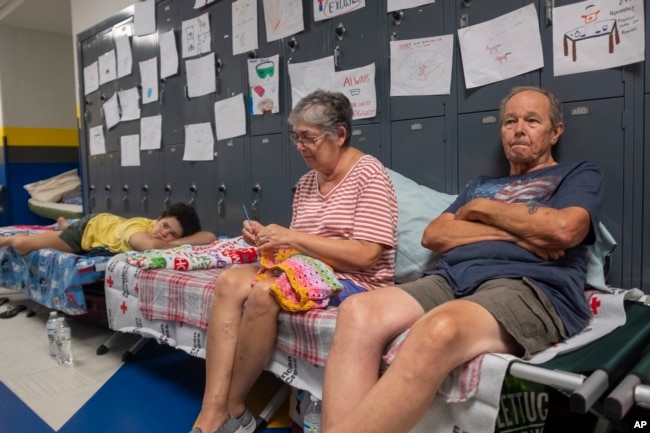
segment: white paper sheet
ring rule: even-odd
[[[232,97],[216,102],[214,107],[215,113],[215,123],[217,140],[222,140],[234,137],[241,136],[246,134],[246,116],[244,104],[244,97],[241,93]]]
[[[161,65],[160,68],[160,74],[161,78],[166,78],[178,73],[179,59],[174,32],[175,31],[171,30],[160,35],[159,41]]]
[[[119,78],[130,75],[132,72],[132,53],[130,41],[129,37],[127,35],[123,35],[116,38],[115,40],[117,63],[117,78]]]
[[[331,90],[332,86],[331,81],[331,75],[335,72],[334,57],[330,56],[312,61],[299,63],[289,63],[288,69],[291,85],[292,109],[301,98],[318,89],[327,90]]]
[[[140,118],[140,113],[139,100],[140,96],[137,87],[135,87],[125,90],[118,91],[119,102],[121,114],[120,119],[121,122],[126,121],[135,120]]]
[[[472,26],[464,28],[458,30],[458,34],[465,78],[466,88],[473,88],[510,78],[543,67],[543,54],[537,14],[534,2],[524,7],[494,19]]]
[[[211,50],[211,36],[209,16],[208,12],[197,17],[182,22],[182,29],[181,33],[182,45],[182,58],[190,57],[210,52]]]
[[[278,68],[279,54],[268,58],[252,59],[248,59],[248,70],[250,90],[250,114],[254,115],[275,113],[279,112],[279,66]]]
[[[139,1],[134,4],[134,32],[136,36],[141,36],[150,34],[156,31],[155,10],[155,0],[142,0],[144,1]]]
[[[186,60],[187,83],[188,89],[188,97],[196,97],[216,92],[215,58],[214,52],[207,55],[196,59]]]
[[[314,21],[319,21],[346,14],[365,7],[365,0],[352,0],[348,1],[332,0],[313,0]]]
[[[96,61],[89,65],[84,68],[84,95],[87,95],[95,91],[99,88],[99,79],[98,62]]]
[[[100,155],[106,153],[105,141],[103,129],[103,125],[99,125],[89,129],[89,150],[90,156]]]
[[[233,46],[233,54],[235,55],[254,50],[258,48],[258,31],[257,8],[257,0],[238,0],[232,3],[232,22],[233,36],[232,40]]]
[[[267,42],[269,42],[298,33],[304,30],[303,13],[303,9],[301,0],[263,0],[265,22]]]
[[[211,123],[205,123],[185,125],[185,142],[183,160],[186,161],[209,161],[214,160],[214,137],[212,132]]]
[[[134,166],[140,166],[139,135],[130,135],[122,136],[120,140],[121,158],[121,167]]]
[[[104,118],[106,125],[107,130],[109,130],[119,123],[120,119],[120,111],[117,93],[112,96],[102,105],[102,109]]]
[[[399,96],[438,95],[450,94],[451,88],[453,57],[453,34],[433,37],[408,40],[390,41],[391,79],[390,96]]]
[[[391,12],[397,10],[413,8],[427,4],[435,3],[435,0],[387,0],[387,12]]]
[[[644,0],[606,1],[597,1],[581,2],[553,9],[553,63],[555,76],[617,67],[645,60],[645,35]]]
[[[212,3],[217,0],[195,0],[194,7],[194,9],[197,9]]]
[[[353,119],[371,118],[377,116],[377,100],[375,82],[375,64],[354,69],[332,73],[332,89],[341,92],[349,98],[353,109]]]
[[[141,81],[142,95],[142,104],[146,104],[152,102],[157,101],[159,97],[158,87],[157,64],[157,58],[155,57],[139,63]]]
[[[162,128],[162,115],[154,115],[156,116],[143,117],[140,121],[140,150],[152,150],[161,148]]]
[[[117,78],[116,66],[116,54],[114,49],[102,55],[98,58],[99,78],[99,84],[102,85],[112,81]]]

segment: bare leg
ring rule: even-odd
[[[243,306],[250,292],[251,282],[255,277],[257,268],[249,267],[230,269],[223,272],[216,280],[215,290],[209,322],[206,345],[206,382],[201,411],[196,426],[201,428],[204,433],[209,433],[214,431],[222,425],[228,418],[228,396],[232,378],[234,360],[242,314]]]
[[[394,338],[407,329],[418,319],[424,315],[423,309],[413,297],[399,288],[387,287],[370,292],[354,295],[347,299],[340,306],[331,350],[330,350],[325,374],[323,404],[323,425],[325,429],[355,410],[357,406],[379,379],[379,372],[381,357],[386,347]],[[389,431],[381,429],[376,431]]]
[[[357,433],[382,431],[407,432],[413,428],[426,412],[446,375],[455,367],[484,352],[515,353],[520,349],[489,312],[479,305],[469,301],[455,300],[443,304],[426,314],[412,326],[394,361],[387,371],[353,410],[344,417],[330,417],[329,423],[322,431],[342,433],[351,432]],[[327,364],[333,363],[331,357]]]
[[[25,234],[18,234],[6,237],[0,237],[0,247],[4,247],[11,246],[19,254],[26,254],[34,250],[44,248],[50,248],[65,252],[73,252],[69,245],[59,238],[60,231],[50,231],[31,235]]]
[[[277,319],[281,308],[268,288],[276,279],[266,279],[253,286],[242,320],[236,354],[235,363],[229,398],[229,409],[231,414],[238,417],[244,412],[246,399],[255,382],[263,371],[274,349],[277,335]]]

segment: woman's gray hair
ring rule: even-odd
[[[501,101],[499,113],[499,121],[501,126],[503,123],[504,109],[507,102],[514,96],[525,91],[534,91],[543,94],[549,100],[550,106],[550,114],[552,126],[554,128],[558,125],[563,122],[563,116],[561,103],[557,96],[553,92],[534,86],[519,86],[511,89],[511,91]]]
[[[289,124],[304,123],[318,127],[325,133],[331,136],[337,136],[339,127],[344,127],[346,131],[344,146],[349,145],[351,136],[351,123],[353,115],[353,111],[349,100],[343,93],[320,90],[316,90],[301,99],[292,110],[288,117]]]

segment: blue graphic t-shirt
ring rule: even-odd
[[[544,260],[531,252],[511,242],[499,241],[485,241],[454,248],[441,256],[436,273],[445,277],[458,298],[472,294],[481,283],[498,278],[526,278],[532,281],[546,294],[564,323],[568,336],[572,336],[585,327],[591,316],[584,294],[587,260],[586,254],[587,246],[595,241],[594,229],[598,227],[603,193],[603,178],[600,169],[590,162],[576,163],[563,163],[523,175],[498,178],[483,176],[468,184],[464,190],[445,212],[455,213],[461,206],[475,198],[486,198],[514,204],[530,204],[557,209],[576,206],[586,209],[590,214],[592,228],[588,236],[581,244],[566,250],[565,255],[557,260]]]

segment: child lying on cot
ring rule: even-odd
[[[212,243],[216,238],[213,233],[201,230],[199,219],[194,208],[183,203],[176,203],[165,210],[156,220],[143,217],[124,218],[110,213],[90,214],[70,224],[63,217],[57,220],[60,230],[35,234],[22,233],[0,238],[0,247],[12,247],[18,254],[26,254],[36,249],[49,248],[70,253],[83,254],[98,248],[105,248],[111,253],[119,253],[133,250],[142,251],[149,249],[165,249],[187,244],[196,245]]]

